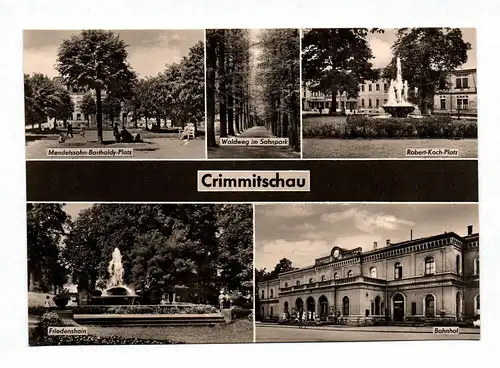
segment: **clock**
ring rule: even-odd
[[[333,253],[333,257],[336,259],[339,258],[340,254],[340,253],[339,249],[335,249]]]

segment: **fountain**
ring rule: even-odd
[[[108,266],[108,272],[110,276],[107,285],[107,289],[103,291],[100,296],[91,296],[91,304],[116,305],[133,304],[135,299],[138,297],[136,293],[125,285],[123,279],[124,272],[121,254],[118,248],[115,248],[112,254],[112,258]]]
[[[415,110],[415,106],[408,101],[408,82],[406,81],[403,82],[402,75],[400,58],[398,56],[397,61],[397,72],[396,79],[390,81],[388,93],[388,99],[386,104],[382,106],[382,107],[386,113],[390,114],[391,117],[398,118],[404,118],[406,117]]]

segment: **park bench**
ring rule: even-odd
[[[186,125],[187,126],[183,129],[179,129],[179,139],[181,139],[185,138],[189,140],[190,138],[195,139],[195,129],[194,124],[190,123]]]

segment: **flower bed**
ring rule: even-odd
[[[99,306],[86,305],[82,306],[72,306],[64,308],[65,311],[70,311],[76,314],[211,314],[219,312],[216,307],[209,305],[180,306],[158,305],[131,305],[109,306]],[[42,316],[47,310],[56,312],[57,308],[48,308],[41,306],[28,306],[28,313],[32,315]]]
[[[341,123],[330,121],[324,121],[318,124],[304,125],[303,130],[303,138],[332,138],[347,139],[366,138],[370,139],[389,138],[420,138],[437,139],[477,138],[477,122],[464,120],[465,121],[455,121],[451,118],[447,116],[436,116],[420,118],[403,118],[399,119],[393,118],[381,119],[371,118],[364,116],[348,116],[345,123]]]

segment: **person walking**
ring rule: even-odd
[[[68,123],[67,126],[67,138],[71,137],[72,139],[73,137],[73,132],[71,123]]]

